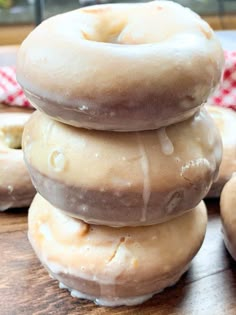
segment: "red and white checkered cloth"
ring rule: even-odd
[[[225,51],[225,69],[222,82],[221,82],[220,86],[208,100],[208,104],[214,105],[232,108],[232,109],[236,110],[236,51]],[[4,66],[6,67],[0,67],[0,103],[3,103],[9,105],[27,107],[31,107],[22,90],[16,79],[15,67]]]
[[[236,51],[225,51],[225,67],[223,77],[223,79],[220,85],[220,86],[208,100],[208,103],[212,105],[221,106],[229,108],[236,110]]]
[[[0,103],[8,105],[26,107],[31,107],[30,103],[29,102],[26,98],[22,89],[16,80],[16,74],[15,67],[5,66],[4,67],[0,67]]]

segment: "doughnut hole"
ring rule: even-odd
[[[84,26],[81,30],[81,32],[83,39],[96,42],[98,42],[120,44],[119,39],[120,35],[123,31],[125,28],[127,23],[127,19],[125,16],[121,17],[118,18],[118,17],[114,15],[113,18],[110,16],[103,16],[103,18],[91,19],[89,15],[86,29]]]
[[[162,2],[150,2],[148,6],[147,4],[138,7],[131,4],[123,9],[117,6],[115,11],[112,6],[106,6],[86,8],[81,10],[83,23],[81,25],[81,34],[83,39],[98,42],[119,44],[134,45],[156,43],[164,41],[180,33],[186,32],[186,28],[189,31],[200,31],[205,38],[210,39],[212,35],[212,31],[208,25],[199,19],[199,16],[194,13],[190,14],[188,9],[185,9],[188,13],[183,20],[182,15],[182,7],[177,6],[175,12],[173,9],[168,3],[162,4]],[[150,30],[157,30],[154,32],[150,32]],[[143,28],[139,28],[141,24]]]
[[[9,126],[2,128],[0,131],[0,142],[1,142],[6,146],[11,149],[20,149],[22,148],[21,144],[23,131],[23,127],[21,126],[15,127],[17,126]]]

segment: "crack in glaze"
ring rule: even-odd
[[[124,243],[126,239],[125,237],[121,237],[114,251],[111,256],[108,260],[108,263],[110,263],[115,257],[122,243]]]

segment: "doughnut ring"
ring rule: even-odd
[[[25,39],[19,50],[17,66],[17,79],[32,105],[57,120],[79,127],[101,130],[126,131],[136,131],[156,129],[184,120],[192,116],[207,99],[209,95],[219,82],[224,60],[221,46],[210,26],[196,14],[188,9],[170,1],[154,1],[141,4],[111,4],[88,7],[52,17],[42,23]]]

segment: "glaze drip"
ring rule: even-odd
[[[65,157],[63,153],[60,149],[54,149],[49,156],[48,161],[48,165],[56,172],[62,172],[65,168],[66,160],[65,162]]]
[[[137,305],[141,304],[152,297],[155,294],[159,292],[157,292],[153,293],[135,297],[123,298],[118,298],[113,297],[109,298],[99,297],[95,297],[81,292],[73,289],[71,289],[64,284],[60,282],[59,284],[59,288],[64,289],[66,289],[70,291],[72,297],[83,299],[91,300],[96,304],[102,306],[110,307],[114,307],[122,305],[130,306]]]
[[[138,145],[139,147],[139,151],[141,155],[141,159],[140,159],[142,171],[143,173],[143,199],[144,205],[142,210],[140,222],[144,222],[146,221],[146,217],[148,204],[150,197],[151,193],[150,184],[149,167],[149,163],[147,155],[139,133],[136,133]]]
[[[160,142],[162,153],[168,156],[169,155],[173,154],[174,150],[174,147],[171,141],[166,132],[166,128],[159,128],[161,129],[157,130],[157,134]]]

